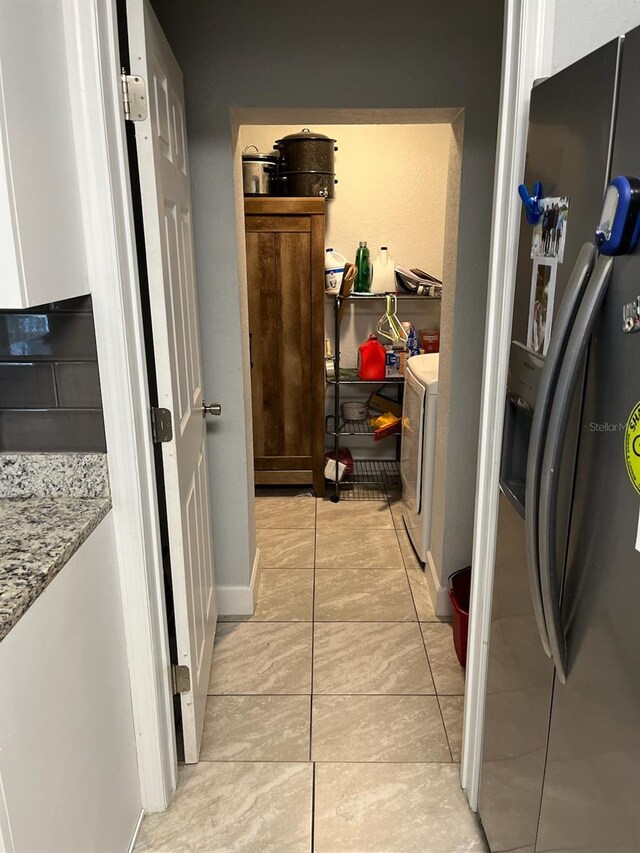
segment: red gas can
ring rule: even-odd
[[[375,335],[370,335],[368,339],[364,343],[359,346],[358,355],[358,375],[360,379],[367,380],[384,380],[386,371],[386,354],[384,346],[379,342]]]

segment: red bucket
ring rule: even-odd
[[[448,578],[448,592],[452,607],[452,621],[454,644],[457,657],[461,666],[466,667],[469,613],[471,578],[471,567],[457,571]]]

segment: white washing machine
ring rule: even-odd
[[[402,427],[401,464],[402,493],[404,522],[414,548],[420,560],[426,562],[430,541],[435,451],[436,419],[438,383],[439,354],[424,354],[408,358],[405,380]]]

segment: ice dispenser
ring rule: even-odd
[[[503,490],[518,513],[524,519],[524,504],[527,458],[532,418],[544,360],[543,356],[534,352],[519,342],[512,340],[509,361],[501,468],[501,483]]]

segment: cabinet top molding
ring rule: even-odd
[[[262,214],[281,215],[294,214],[292,215],[309,214],[321,215],[325,213],[326,200],[321,197],[275,197],[271,196],[259,197],[246,196],[244,200],[245,214],[250,215]]]

